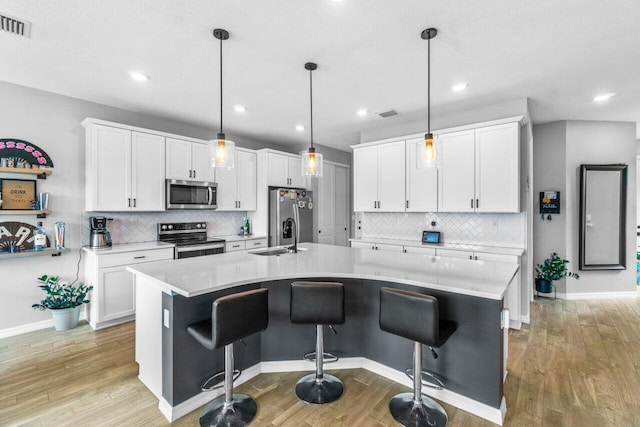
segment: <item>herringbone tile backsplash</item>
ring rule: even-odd
[[[205,221],[207,224],[208,236],[215,236],[228,235],[238,233],[242,224],[242,218],[246,216],[246,212],[198,211],[167,211],[163,212],[143,212],[139,213],[113,212],[104,213],[96,212],[84,212],[83,217],[82,240],[84,245],[89,244],[90,229],[89,224],[89,216],[104,216],[108,218],[114,218],[109,227],[114,244],[142,242],[157,240],[157,224],[167,222],[194,222]]]
[[[420,241],[423,230],[436,230],[442,232],[443,242],[480,245],[523,248],[525,244],[525,214],[484,214],[462,213],[359,213],[359,218],[361,230],[361,235],[356,237],[369,238],[378,238]],[[436,227],[431,226],[432,221],[436,221]]]

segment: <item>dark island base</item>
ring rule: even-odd
[[[380,287],[387,286],[419,292],[437,297],[439,301],[440,317],[457,322],[457,330],[442,348],[438,349],[439,359],[434,359],[429,351],[423,351],[423,368],[437,374],[444,382],[446,389],[494,408],[500,408],[503,396],[503,334],[501,323],[502,300],[494,300],[381,281],[327,278],[326,281],[340,281],[345,284],[346,298],[346,324],[336,326],[338,335],[325,328],[325,350],[341,357],[363,357],[402,372],[412,366],[413,343],[406,339],[381,331],[378,324]],[[240,286],[190,298],[174,295],[163,294],[163,308],[172,312],[172,328],[163,328],[162,339],[163,396],[170,405],[175,406],[199,394],[202,382],[212,374],[224,370],[224,349],[208,351],[193,339],[186,331],[188,325],[211,317],[212,302],[218,297],[260,287],[269,288],[269,327],[263,333],[246,338],[246,346],[239,343],[233,346],[236,368],[245,369],[260,362],[298,360],[315,347],[315,325],[291,325],[289,318],[290,279]]]

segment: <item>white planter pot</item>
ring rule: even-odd
[[[63,331],[74,328],[77,326],[79,319],[80,313],[82,306],[76,306],[78,307],[63,309],[51,309],[51,311],[54,327],[56,331]]]

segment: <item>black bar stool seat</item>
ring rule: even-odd
[[[213,302],[211,318],[188,326],[187,330],[198,342],[209,350],[213,350],[224,347],[225,351],[225,372],[218,373],[205,381],[202,386],[203,391],[209,391],[221,387],[220,385],[208,387],[224,374],[224,388],[225,394],[215,399],[205,406],[200,415],[200,426],[244,426],[252,420],[257,412],[257,404],[250,396],[242,394],[233,394],[233,381],[239,377],[241,372],[234,369],[233,350],[233,343],[253,334],[260,332],[266,329],[268,325],[268,289],[256,289],[220,297]]]
[[[316,324],[316,351],[305,355],[304,359],[316,362],[316,372],[302,377],[297,383],[295,388],[296,396],[302,401],[312,404],[327,404],[339,399],[344,394],[344,385],[340,379],[323,371],[323,364],[337,361],[338,357],[329,353],[324,353],[323,332],[323,325],[327,325],[336,333],[335,329],[331,325],[341,324],[345,323],[344,296],[344,284],[337,282],[292,282],[291,287],[290,310],[290,321],[295,324]]]
[[[439,357],[434,349],[442,346],[456,330],[457,326],[454,322],[439,319],[438,301],[435,297],[414,292],[384,287],[380,291],[380,310],[379,325],[382,330],[414,341],[413,369],[409,369],[405,372],[414,381],[414,388],[413,393],[402,393],[397,395],[390,401],[389,408],[394,419],[404,426],[446,426],[448,419],[447,415],[442,406],[429,397],[422,395],[422,385],[436,389],[443,389],[444,385],[441,380],[432,373],[422,370],[422,343],[429,347],[434,358]],[[423,382],[423,376],[427,376],[431,381]]]

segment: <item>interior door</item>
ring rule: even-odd
[[[347,167],[337,166],[335,168],[335,191],[334,195],[335,217],[335,244],[341,246],[348,246],[348,241],[349,232],[348,230],[350,213],[349,202],[349,170]]]
[[[317,209],[319,210],[318,215],[318,243],[323,244],[329,244],[334,245],[336,242],[336,225],[335,223],[336,215],[335,193],[336,189],[335,174],[336,166],[324,163],[323,177],[318,179]]]

